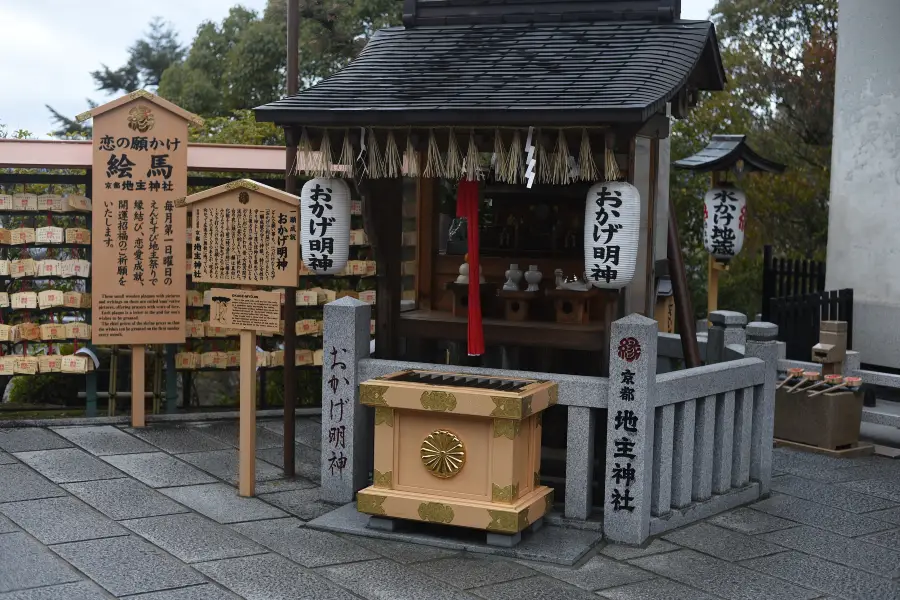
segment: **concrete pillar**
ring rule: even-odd
[[[753,407],[753,420],[754,424],[751,435],[750,466],[750,479],[759,483],[761,495],[767,495],[770,490],[772,471],[772,451],[774,430],[775,388],[777,377],[778,347],[777,343],[778,326],[771,323],[763,322],[752,322],[747,325],[746,356],[761,359],[766,363],[765,379],[763,386],[755,391]]]
[[[900,152],[897,147],[900,134],[900,38],[900,3],[895,0],[844,1],[840,1],[837,59],[826,287],[830,289],[852,288],[854,292],[854,323],[853,350],[861,351],[863,362],[887,366],[900,365],[900,345],[896,334],[900,329],[900,272],[895,265],[900,252],[896,236],[896,225],[900,220]]]

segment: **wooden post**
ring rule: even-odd
[[[283,412],[283,472],[286,477],[295,477],[295,410],[297,390],[296,351],[296,287],[285,287],[284,324],[284,345],[283,388],[284,397]],[[287,0],[287,95],[293,95],[299,92],[299,0]],[[285,180],[285,191],[290,194],[297,194],[297,176],[294,163],[298,156],[299,133],[296,129],[285,128],[286,145]]]
[[[245,497],[251,497],[255,495],[255,465],[256,429],[256,331],[242,330],[240,334],[240,402],[239,431],[239,495]]]
[[[678,230],[677,216],[673,199],[670,197],[667,250],[670,272],[676,304],[676,311],[678,330],[680,335],[686,368],[693,368],[701,366],[699,347],[697,340],[692,306]]]
[[[716,262],[712,255],[708,255],[708,285],[707,318],[708,320],[711,313],[717,310],[718,286],[718,270],[716,267]]]
[[[145,411],[145,346],[141,345],[131,345],[132,360],[131,363],[132,372],[131,376],[132,382],[132,396],[131,400],[132,404],[131,415],[132,413],[131,426],[137,428],[146,426]]]

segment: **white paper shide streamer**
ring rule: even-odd
[[[341,272],[345,267],[349,257],[351,216],[351,198],[349,186],[342,179],[328,178],[316,178],[308,181],[302,188],[300,197],[301,235],[301,250],[303,262],[309,270],[317,274],[331,275]]]
[[[639,242],[641,205],[639,191],[632,185],[624,182],[608,181],[593,185],[588,192],[585,208],[584,247],[585,259],[585,276],[587,281],[597,288],[614,290],[624,288],[634,278]]]
[[[711,188],[704,197],[704,245],[707,251],[716,259],[720,261],[727,261],[735,257],[742,249],[746,224],[746,198],[744,193],[736,187],[729,185]]]

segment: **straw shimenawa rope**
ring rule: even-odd
[[[367,152],[369,177],[372,179],[378,179],[385,176],[384,162],[384,158],[382,153],[378,146],[377,139],[374,130],[370,128],[368,131],[368,136]]]
[[[479,178],[480,168],[480,154],[476,142],[474,130],[470,130],[467,150],[464,163],[465,178],[470,181],[474,181]]]
[[[343,177],[352,178],[354,173],[354,167],[355,159],[353,146],[350,137],[349,129],[345,129],[343,139],[340,157],[338,163],[342,168],[340,173]]]
[[[416,150],[413,144],[413,140],[411,131],[408,131],[406,149],[403,157],[404,175],[411,177],[419,177],[419,154]]]
[[[522,173],[524,160],[523,145],[520,132],[516,130],[513,135],[512,141],[508,151],[506,165],[504,171],[504,175],[501,180],[511,184],[516,184],[522,181]]]
[[[494,138],[493,164],[491,166],[494,171],[495,178],[499,181],[503,181],[504,177],[507,160],[506,151],[501,134],[499,129],[495,129]]]
[[[330,133],[328,129],[324,129],[319,150],[319,164],[321,175],[327,178],[331,178],[333,174],[333,159],[330,141]]]
[[[384,175],[389,178],[394,178],[401,175],[402,167],[402,158],[392,130],[389,130],[387,137],[385,149],[384,162],[385,171]]]
[[[558,135],[556,149],[553,159],[553,179],[552,183],[559,185],[563,185],[569,183],[571,168],[569,164],[570,156],[567,142],[564,131],[560,128]]]
[[[443,178],[445,174],[445,170],[441,152],[436,140],[433,130],[429,130],[429,134],[426,164],[423,175],[427,178]]]
[[[303,173],[308,173],[312,171],[313,161],[318,157],[314,157],[312,151],[310,141],[307,130],[305,127],[301,129],[301,134],[298,143],[298,174]]]
[[[599,171],[593,157],[593,153],[587,129],[582,129],[581,143],[579,153],[580,180],[584,181],[593,182],[599,178]]]
[[[462,160],[459,147],[456,138],[456,134],[452,127],[449,131],[447,157],[445,164],[444,178],[452,180],[457,180],[463,175]]]

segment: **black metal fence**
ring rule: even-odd
[[[774,257],[772,246],[764,246],[764,253],[762,309],[762,317],[764,321],[773,321],[770,312],[770,300],[774,298],[797,297],[824,291],[825,287],[825,264],[819,261],[790,259]]]
[[[786,359],[810,361],[812,347],[818,342],[821,320],[839,320],[848,322],[847,347],[852,349],[853,323],[853,289],[839,290],[776,298],[770,298],[766,304],[769,316],[766,320],[779,326],[778,340],[786,342]]]

